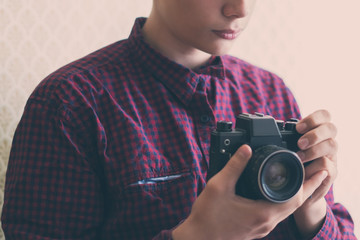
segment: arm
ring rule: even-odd
[[[6,179],[4,208],[2,218],[2,225],[7,240],[16,239],[97,239],[98,230],[103,221],[104,209],[104,201],[99,177],[95,172],[93,159],[89,158],[93,153],[89,152],[91,148],[85,148],[86,136],[78,134],[81,130],[73,127],[70,122],[66,121],[63,115],[64,111],[57,106],[53,106],[44,100],[30,100],[16,131],[13,142]]]
[[[306,167],[306,178],[317,172],[323,170],[327,171],[329,175],[317,192],[294,214],[298,230],[306,232],[311,236],[316,236],[316,239],[355,239],[353,222],[347,210],[340,204],[334,202],[333,192],[331,187],[336,177],[337,171],[337,143],[335,139],[336,135],[336,126],[330,122],[330,114],[326,111],[318,111],[299,121],[305,124],[303,128],[298,124],[297,129],[300,133],[305,134],[303,138],[308,138],[310,142],[308,146],[299,146],[302,150],[299,154],[304,154],[301,159],[305,162],[315,160],[311,166]],[[286,104],[285,116],[276,116],[280,119],[286,119],[294,117],[301,119],[299,108],[293,95],[289,89],[284,86],[282,81],[280,85],[282,90],[274,96],[280,96]],[[272,116],[278,113],[271,112]],[[276,77],[276,81],[280,80]]]
[[[330,122],[330,114],[326,111],[322,110],[314,113],[300,121],[296,129],[304,135],[299,141],[299,146],[301,150],[298,154],[304,162],[313,161],[306,168],[306,179],[320,171],[328,171],[328,176],[317,190],[313,193],[311,198],[306,201],[294,214],[295,222],[302,236],[306,238],[323,239],[356,239],[353,230],[353,223],[349,213],[342,205],[334,203],[334,199],[333,195],[332,186],[337,174],[337,143],[335,139],[337,129],[334,124]]]

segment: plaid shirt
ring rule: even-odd
[[[193,71],[167,59],[145,43],[140,30],[146,19],[138,19],[129,38],[106,47],[60,69],[41,82],[29,99],[15,134],[7,173],[2,224],[7,239],[171,239],[171,229],[189,215],[193,202],[205,187],[209,156],[210,133],[214,128],[217,120],[235,121],[235,116],[243,112],[261,112],[282,120],[300,116],[297,105],[290,91],[277,76],[231,56],[213,57],[206,66]],[[340,204],[334,204],[332,190],[327,194],[328,208],[325,222],[316,239],[353,239],[353,224],[347,211]],[[296,234],[292,220],[288,218],[279,224],[265,239],[295,239]]]

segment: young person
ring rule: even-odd
[[[305,181],[298,194],[285,203],[276,204],[263,200],[250,200],[235,194],[235,185],[252,154],[249,146],[242,145],[221,171],[206,183],[209,160],[210,134],[218,120],[234,121],[237,114],[259,112],[271,115],[278,119],[300,118],[299,109],[292,94],[280,78],[269,72],[226,54],[235,40],[245,28],[256,0],[153,0],[153,9],[148,19],[138,18],[129,38],[106,47],[60,69],[41,82],[28,100],[24,113],[15,134],[7,173],[2,224],[7,239],[252,239],[256,238],[273,239],[355,239],[351,217],[342,205],[334,203],[332,188],[336,175],[337,150],[336,129],[327,111],[319,110],[301,120],[295,128],[304,135],[297,141],[300,148],[298,154],[303,162],[313,161],[306,168]]]

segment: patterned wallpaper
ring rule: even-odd
[[[101,47],[128,36],[135,17],[148,15],[151,7],[152,0],[107,0],[102,2],[95,0],[0,0],[0,214],[3,201],[3,192],[6,168],[13,134],[22,113],[26,100],[38,82],[53,71],[65,64]],[[288,84],[294,89],[298,88],[297,80],[302,78],[302,74],[299,70],[299,62],[295,56],[301,49],[302,39],[298,39],[294,27],[298,22],[301,14],[298,8],[299,2],[295,0],[280,1],[276,0],[267,0],[265,1],[258,1],[256,10],[247,30],[234,49],[233,53],[277,73],[288,80]],[[0,240],[4,240],[3,235],[0,228]]]

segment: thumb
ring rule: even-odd
[[[229,190],[234,191],[234,188],[237,182],[249,160],[252,154],[252,151],[249,145],[242,145],[230,159],[221,171],[215,176],[220,182],[225,183]]]

